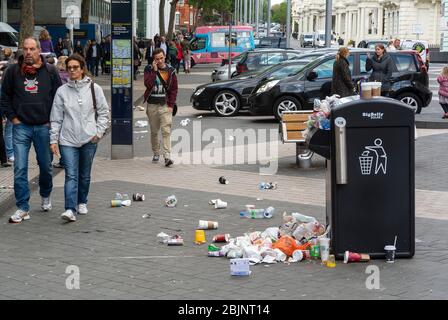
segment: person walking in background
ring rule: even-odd
[[[73,52],[73,44],[70,38],[70,34],[68,33],[66,33],[66,36],[63,41],[63,45],[62,54],[66,56],[70,56]]]
[[[438,92],[439,96],[439,102],[444,112],[443,119],[448,119],[448,66],[445,66],[442,70],[441,74],[437,77],[437,80],[439,84],[439,88]]]
[[[160,48],[156,48],[153,54],[153,64],[146,66],[144,74],[144,82],[146,89],[143,100],[148,102],[147,111],[147,115],[149,119],[151,134],[151,142],[153,154],[153,163],[158,163],[160,158],[160,149],[159,132],[161,129],[162,135],[162,149],[166,167],[170,167],[173,163],[170,156],[171,150],[171,134],[172,118],[177,99],[178,87],[177,77],[174,68],[165,63],[165,52]]]
[[[57,58],[58,58],[63,55],[63,42],[62,38],[58,38],[58,40],[54,49],[55,49],[55,53]]]
[[[102,55],[101,58],[101,72],[102,74],[106,73],[106,64],[110,59],[110,45],[107,41],[106,38],[103,38],[101,44]]]
[[[388,92],[390,88],[390,80],[392,76],[393,64],[391,56],[387,53],[385,48],[383,44],[378,43],[375,47],[375,53],[372,58],[369,53],[367,54],[366,67],[366,71],[370,71],[373,70],[369,78],[370,81],[377,81],[382,83],[382,91]]]
[[[354,86],[352,81],[348,58],[350,54],[348,47],[341,47],[338,51],[333,67],[333,75],[331,87],[331,93],[339,95],[341,98],[349,96],[354,95]]]
[[[83,58],[84,56],[84,49],[82,45],[81,46],[81,42],[82,41],[78,40],[74,48],[74,53],[76,53],[82,56]]]
[[[174,41],[170,41],[169,43],[168,52],[168,62],[173,68],[177,70],[178,66],[177,65],[177,61],[178,51],[176,45]]]
[[[52,159],[49,147],[50,140],[49,129],[49,121],[51,109],[56,91],[62,85],[57,69],[53,66],[46,64],[45,59],[41,54],[39,42],[32,38],[26,38],[23,43],[23,54],[19,59],[18,63],[7,68],[4,74],[1,92],[1,106],[13,124],[14,153],[15,157],[14,168],[14,188],[17,210],[10,218],[10,223],[19,223],[30,218],[30,208],[29,204],[30,194],[28,178],[28,161],[31,144],[33,143],[40,171],[39,178],[39,189],[42,200],[41,207],[43,211],[48,211],[52,208],[50,196],[53,187],[52,178]]]
[[[134,49],[133,56],[134,74],[134,80],[137,80],[137,76],[139,68],[141,65],[141,63],[142,55],[140,51],[136,40],[134,36],[133,45]]]
[[[183,52],[183,59],[184,63],[185,73],[190,73],[191,65],[191,51],[189,47],[186,47]]]
[[[6,117],[5,131],[4,135],[4,139],[6,150],[7,158],[9,162],[14,162],[15,158],[14,156],[13,139],[13,126],[11,121]],[[9,48],[5,48],[3,51],[3,56],[4,60],[0,62],[0,81],[3,76],[4,71],[10,66],[17,63],[14,57],[12,50]]]
[[[87,214],[88,193],[90,188],[91,170],[98,143],[103,136],[107,128],[109,119],[109,107],[102,89],[99,85],[93,83],[92,79],[87,75],[86,62],[82,56],[75,54],[66,60],[66,67],[71,75],[69,81],[57,90],[51,113],[50,149],[53,154],[60,154],[64,160],[65,176],[64,192],[65,198],[65,212],[62,213],[61,218],[70,222],[75,222],[78,214]]]
[[[176,70],[178,74],[179,72],[181,62],[183,62],[183,56],[182,47],[180,41],[179,42],[178,40],[174,42],[177,49],[177,55]],[[185,65],[184,67],[184,72],[185,70]]]
[[[84,44],[83,53],[83,57],[85,58],[87,63],[88,63],[87,58],[87,54],[89,47],[90,49],[91,41],[89,40],[87,40],[85,46]]]
[[[152,58],[155,47],[154,43],[151,38],[148,42],[148,47],[146,48],[145,59],[146,60],[148,65],[151,65],[153,61],[153,58]]]
[[[47,55],[51,53],[55,53],[51,39],[49,32],[47,30],[43,29],[40,33],[39,39],[41,50],[41,52],[45,55]]]
[[[161,37],[160,38],[160,42],[158,47],[160,47],[164,52],[166,57],[168,53],[168,46],[167,44],[164,36],[163,36]]]
[[[95,39],[92,39],[90,45],[89,49],[87,50],[87,54],[86,56],[88,65],[88,69],[90,73],[96,77],[98,76],[98,72],[99,64],[101,56],[101,46],[97,43]]]
[[[11,165],[8,161],[6,150],[5,143],[3,135],[3,126],[4,122],[6,125],[6,120],[4,120],[3,112],[1,108],[0,110],[0,166],[3,167],[10,167]]]

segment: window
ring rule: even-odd
[[[297,74],[304,66],[306,64],[293,64],[295,65],[286,66],[282,68],[278,69],[271,74],[270,77],[276,78],[277,79],[281,79],[287,77],[293,76]]]
[[[175,25],[178,26],[180,25],[180,12],[176,12],[175,15]]]
[[[360,57],[360,73],[366,75],[370,75],[372,71],[373,70],[369,71],[366,70],[366,66],[367,54],[361,54]]]
[[[416,72],[417,70],[417,66],[416,66],[414,57],[411,55],[398,54],[396,55],[392,55],[394,61],[398,70],[398,72],[405,72],[403,71]]]
[[[260,64],[263,65],[272,65],[277,64],[282,61],[284,61],[284,58],[283,53],[264,53],[262,54]]]
[[[333,67],[335,60],[336,59],[331,59],[324,62],[320,65],[314,69],[318,76],[317,79],[330,78],[332,78],[333,74]],[[348,59],[349,64],[349,68],[352,74],[353,74],[353,57],[351,54]]]
[[[191,46],[190,46],[192,51],[201,50],[205,49],[206,45],[206,38],[196,38],[191,42]]]

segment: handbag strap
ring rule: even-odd
[[[98,117],[97,110],[97,104],[95,92],[94,87],[94,82],[92,81],[90,86],[91,90],[92,97],[94,110],[95,112],[95,119],[96,121]]]
[[[159,71],[157,71],[157,76],[159,80],[162,84],[166,92],[167,94],[168,92],[168,85],[161,75]]]

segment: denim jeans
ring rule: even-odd
[[[13,141],[13,126],[12,122],[8,119],[6,123],[5,130],[4,141],[5,139],[6,152],[8,159],[14,156]]]
[[[20,209],[26,211],[30,209],[29,205],[30,193],[28,179],[28,161],[30,148],[32,143],[36,152],[36,156],[40,171],[39,178],[39,187],[41,196],[46,198],[50,196],[53,187],[52,176],[52,155],[49,147],[50,141],[50,137],[49,133],[50,127],[47,125],[28,125],[21,123],[13,126],[14,156],[15,154],[14,171],[14,186],[16,202],[16,206]]]
[[[82,203],[87,204],[90,185],[92,164],[98,145],[90,142],[78,148],[67,146],[59,146],[62,158],[64,162],[65,176],[64,195],[65,193],[65,210],[71,209],[75,214],[77,210],[77,205]]]

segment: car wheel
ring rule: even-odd
[[[416,114],[420,114],[422,109],[422,104],[418,96],[412,93],[403,93],[398,96],[397,99],[398,100],[406,104],[413,109]]]
[[[302,108],[301,103],[295,98],[291,96],[286,96],[279,99],[278,99],[274,105],[273,109],[273,113],[276,119],[280,121],[281,119],[281,115],[283,111],[294,111],[301,110]]]
[[[238,96],[234,91],[225,90],[218,93],[213,100],[213,106],[214,110],[218,116],[225,117],[235,116],[238,112],[240,108],[240,100]]]

